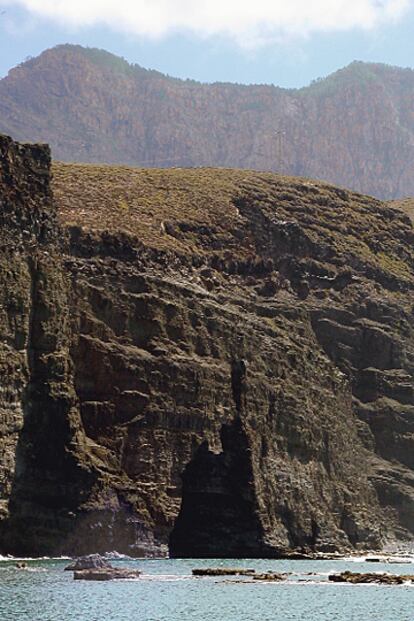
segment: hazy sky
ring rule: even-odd
[[[124,57],[129,61],[179,77],[208,81],[226,81],[248,83],[272,83],[282,86],[302,86],[356,60],[382,62],[408,67],[414,67],[414,0],[88,0],[0,0],[0,76],[6,75],[8,70],[29,56],[35,56],[48,47],[67,42],[103,48]]]

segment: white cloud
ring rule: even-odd
[[[280,38],[302,37],[314,33],[358,29],[372,29],[381,24],[400,19],[412,4],[412,0],[131,0],[0,0],[1,5],[22,6],[34,15],[51,19],[70,26],[82,26],[105,25],[113,29],[150,37],[161,37],[173,32],[191,32],[199,36],[220,35],[234,39],[242,46],[253,46]]]

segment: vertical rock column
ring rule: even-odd
[[[69,353],[70,335],[68,300],[68,287],[57,252],[58,229],[49,186],[50,153],[46,146],[18,145],[6,137],[0,137],[0,218],[1,232],[0,281],[2,285],[0,293],[0,366],[2,373],[2,389],[0,399],[0,551],[22,554],[47,554],[54,550],[71,526],[71,510],[78,505],[88,477],[87,470],[80,465],[81,435]]]

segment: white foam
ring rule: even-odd
[[[111,560],[122,560],[120,559],[127,560],[134,560],[133,558],[125,554],[119,553],[116,551],[110,551],[112,552],[107,552],[104,554],[104,558]]]
[[[139,580],[156,581],[167,582],[189,580],[195,578],[191,575],[187,575],[159,574],[141,574]]]
[[[381,554],[377,555],[351,556],[337,559],[344,562],[353,562],[358,563],[365,562],[369,562],[370,564],[374,562],[372,559],[378,559],[377,563],[407,564],[414,563],[414,555],[384,555]]]
[[[3,556],[5,555],[0,555],[0,562],[5,562],[28,561],[48,561],[71,560],[71,557],[67,556],[53,557],[49,557],[45,556],[41,557],[21,557],[9,555]]]

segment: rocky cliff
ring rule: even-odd
[[[355,63],[301,90],[283,89],[268,85],[203,84],[171,78],[155,71],[148,71],[101,50],[65,45],[47,51],[13,69],[0,83],[0,130],[22,140],[50,142],[54,158],[65,161],[120,163],[147,167],[194,166],[221,166],[274,171],[317,178],[387,199],[414,195],[414,121],[413,117],[414,71],[377,64]]]
[[[134,555],[170,553],[175,556],[279,556],[294,550],[329,550],[377,547],[391,538],[412,538],[414,502],[413,476],[414,354],[412,291],[414,284],[414,231],[407,215],[376,200],[309,180],[236,170],[140,170],[123,167],[53,164],[52,199],[49,182],[49,154],[46,147],[22,146],[1,137],[1,338],[2,390],[0,398],[0,553],[53,554],[114,550]]]

